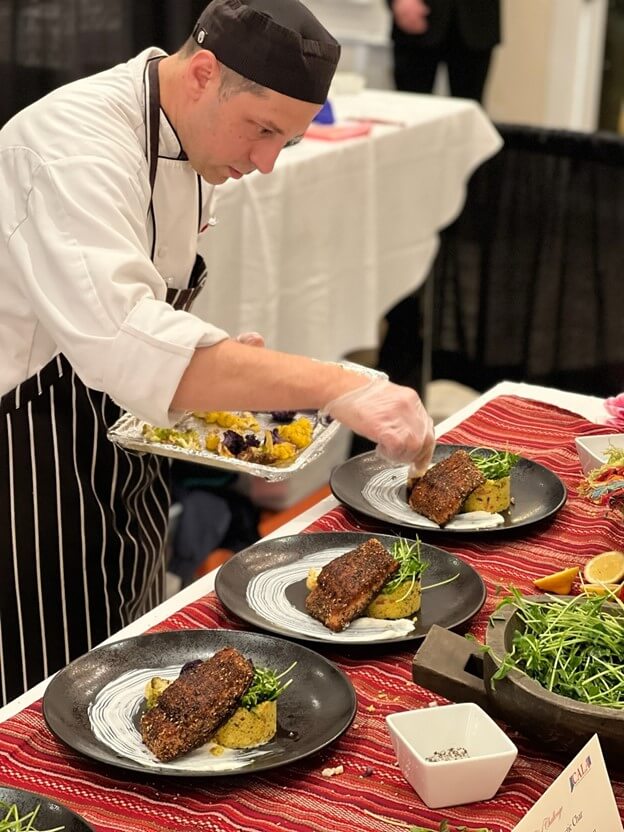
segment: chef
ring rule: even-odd
[[[299,0],[211,0],[187,42],[173,56],[151,47],[125,64],[58,89],[14,117],[0,132],[0,436],[0,699],[7,702],[161,602],[169,497],[167,459],[125,451],[107,440],[106,432],[125,409],[155,425],[173,425],[181,411],[228,409],[264,410],[319,409],[375,442],[387,459],[427,466],[434,438],[430,419],[413,390],[362,377],[335,366],[259,348],[259,335],[233,336],[191,314],[190,307],[206,278],[197,243],[212,233],[214,186],[255,172],[270,173],[282,148],[299,140],[325,100],[339,57],[338,44]]]

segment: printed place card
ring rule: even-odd
[[[597,734],[583,748],[525,816],[514,828],[513,832],[624,832]]]

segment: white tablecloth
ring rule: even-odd
[[[576,413],[595,423],[604,423],[609,415],[604,408],[604,399],[521,383],[501,382],[437,426],[435,435],[440,436],[454,428],[488,401],[500,395],[515,395],[552,404]],[[193,602],[214,589],[217,568],[131,624],[103,643],[108,643],[138,635],[159,623],[183,607]],[[270,534],[267,538],[279,537],[298,533],[339,503],[331,496],[326,498]],[[14,715],[42,696],[52,676],[0,709],[0,722]]]
[[[500,139],[484,112],[472,101],[368,90],[353,96],[338,96],[332,101],[337,118],[366,117],[399,121],[400,125],[375,124],[369,136],[336,142],[307,139],[282,153],[271,176],[253,174],[218,188],[217,225],[210,230],[205,254],[210,280],[193,311],[234,334],[246,331],[261,331],[270,347],[333,361],[356,349],[377,346],[379,321],[385,312],[424,281],[437,249],[438,231],[456,217],[463,204],[467,179],[476,167],[500,148]]]

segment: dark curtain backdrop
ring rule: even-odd
[[[481,390],[502,379],[521,380],[604,396],[624,391],[624,138],[613,133],[590,134],[502,124],[498,126],[505,143],[503,150],[473,175],[465,208],[458,222],[444,233],[435,267],[434,334],[434,378],[455,378]]]
[[[190,33],[194,22],[206,4],[204,0],[0,0],[0,125],[6,122],[13,114],[59,85],[109,67],[130,57],[149,45],[157,45],[174,52]]]
[[[482,391],[503,380],[524,381],[602,396],[624,392],[624,138],[614,133],[582,133],[517,125],[497,124],[505,143],[501,151],[472,174],[464,208],[458,220],[442,232],[439,251],[433,269],[433,296],[432,377],[452,379]],[[388,313],[389,330],[380,353],[380,366],[396,381],[422,388],[419,327],[422,297],[413,294]]]

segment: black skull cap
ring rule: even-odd
[[[212,0],[201,15],[193,31],[193,38],[202,48],[212,51],[221,63],[251,81],[292,98],[316,104],[324,104],[340,55],[340,45],[300,0]]]

